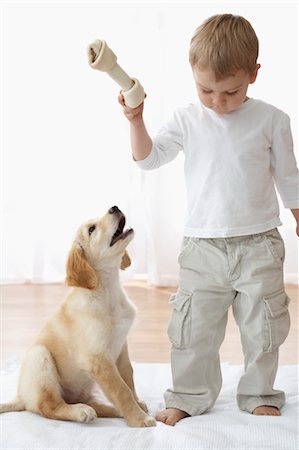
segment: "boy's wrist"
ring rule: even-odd
[[[137,118],[138,117],[133,118],[130,122],[131,127],[136,128],[134,127],[139,128],[140,126],[144,126],[144,124],[143,117],[142,116]]]

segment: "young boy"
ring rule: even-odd
[[[286,397],[282,391],[273,389],[278,363],[278,350],[288,334],[290,323],[288,308],[289,300],[284,290],[283,277],[284,244],[276,227],[280,225],[278,202],[274,187],[278,190],[285,207],[291,209],[298,225],[298,173],[293,152],[289,118],[285,113],[267,103],[247,97],[248,86],[255,82],[260,66],[257,62],[258,52],[258,40],[250,23],[242,17],[225,14],[210,17],[196,31],[191,41],[189,57],[200,102],[177,110],[172,121],[166,124],[152,141],[148,134],[142,118],[143,106],[133,109],[127,108],[121,95],[119,100],[130,123],[133,157],[143,170],[155,169],[174,159],[181,150],[185,155],[185,174],[187,190],[187,213],[183,242],[179,258],[180,270],[178,291],[170,300],[173,310],[168,332],[172,345],[171,357],[173,385],[165,394],[166,408],[157,415],[157,419],[171,426],[185,417],[204,413],[213,406],[218,396],[222,382],[219,358],[219,349],[224,337],[228,308],[232,305],[234,316],[240,329],[245,362],[245,372],[238,385],[237,400],[239,408],[257,415],[279,415]]]

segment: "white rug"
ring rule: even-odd
[[[276,387],[285,391],[287,402],[280,417],[257,417],[241,411],[237,407],[235,399],[237,384],[243,370],[241,366],[222,364],[223,382],[222,390],[214,408],[207,414],[182,420],[173,428],[158,422],[156,428],[129,428],[123,419],[98,419],[88,424],[49,420],[28,412],[7,413],[0,415],[1,431],[1,450],[17,450],[21,449],[34,450],[143,450],[147,449],[158,450],[179,450],[220,449],[224,450],[245,449],[298,450],[298,365],[280,366],[277,377]],[[134,363],[136,389],[140,397],[146,401],[153,416],[163,406],[163,393],[171,384],[170,368],[169,364],[144,364]],[[10,401],[15,396],[20,362],[14,360],[5,364],[1,371],[1,391],[0,402]]]

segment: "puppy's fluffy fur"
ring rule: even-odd
[[[125,268],[131,264],[126,249],[134,234],[132,229],[124,231],[125,217],[117,207],[113,207],[100,219],[90,221],[79,228],[67,261],[67,284],[74,287],[56,314],[48,321],[34,345],[27,354],[21,368],[18,389],[18,396],[15,402],[0,406],[0,412],[28,410],[53,419],[87,422],[97,417],[124,417],[131,427],[155,426],[155,420],[147,414],[147,408],[144,402],[138,399],[134,387],[132,366],[129,359],[126,338],[135,316],[135,308],[122,289],[119,280],[119,268]],[[113,406],[99,402],[95,391],[99,385]]]

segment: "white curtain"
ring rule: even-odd
[[[185,208],[185,195],[182,154],[169,165],[152,172],[140,172],[130,157],[129,126],[117,102],[119,87],[105,74],[93,70],[87,65],[86,46],[96,38],[105,39],[118,56],[118,62],[129,74],[138,78],[145,88],[147,95],[144,115],[150,133],[154,134],[176,107],[196,101],[196,94],[188,61],[188,48],[193,31],[207,17],[215,13],[230,12],[243,15],[251,21],[260,39],[260,62],[262,66],[257,82],[250,89],[249,95],[270,102],[291,115],[295,144],[298,131],[298,75],[297,4],[281,2],[160,2],[145,3],[113,2],[42,2],[10,2],[1,5],[1,201],[1,278],[4,283],[30,282],[34,283],[59,282],[64,279],[66,257],[77,227],[90,218],[104,214],[111,205],[118,205],[126,214],[129,225],[135,228],[136,236],[129,248],[133,263],[126,275],[126,279],[145,277],[154,285],[176,285],[178,272],[177,258],[182,237]],[[297,267],[297,244],[291,212],[282,210],[283,226],[281,230],[287,245],[286,281],[296,281]]]

